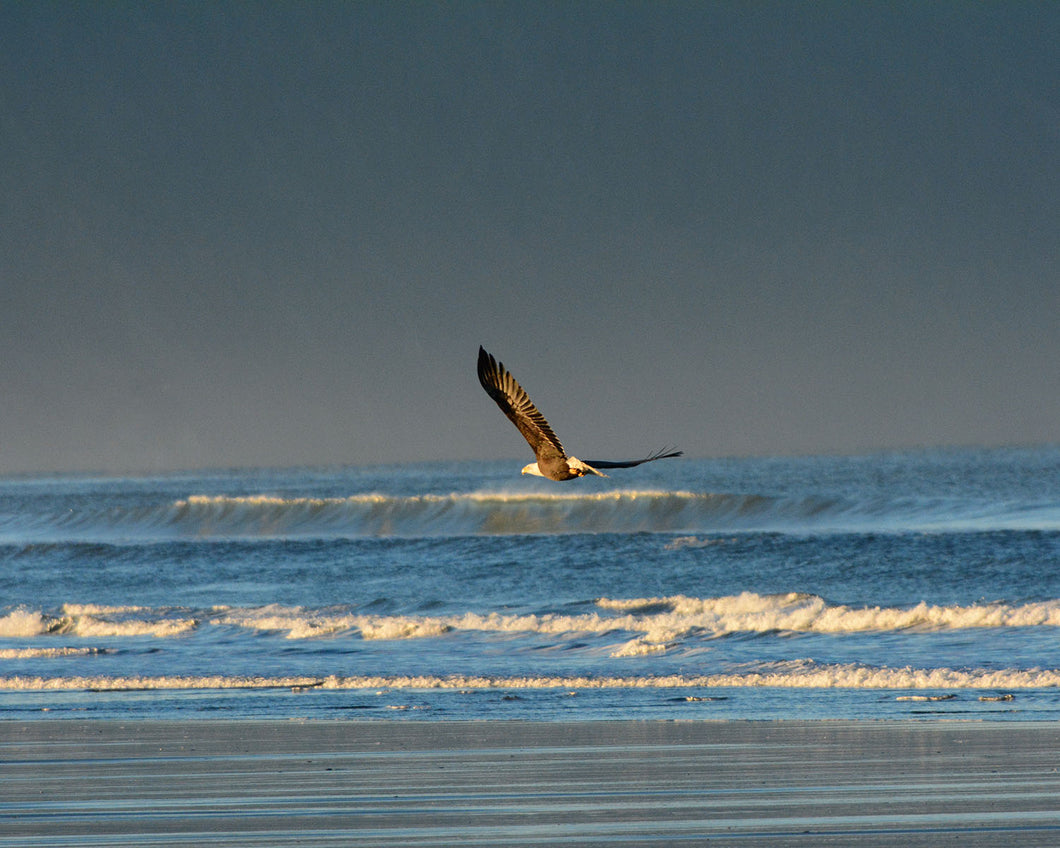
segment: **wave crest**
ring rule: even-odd
[[[55,512],[0,516],[0,541],[23,544],[80,541],[136,542],[173,539],[348,538],[387,536],[420,537],[544,534],[653,532],[678,534],[667,547],[674,551],[726,542],[696,535],[754,530],[780,531],[952,529],[1060,529],[1060,510],[1049,505],[1036,509],[905,498],[856,502],[821,496],[786,497],[757,494],[700,493],[688,491],[619,490],[593,493],[461,493],[396,496],[374,493],[337,497],[194,495],[161,504],[130,507],[85,504]]]
[[[821,633],[830,634],[905,631],[946,631],[983,628],[1060,627],[1060,599],[1016,604],[1002,602],[964,605],[935,605],[924,602],[908,607],[834,605],[817,595],[795,592],[769,596],[747,592],[736,595],[710,598],[679,596],[623,599],[601,598],[595,603],[598,611],[573,614],[485,612],[469,611],[441,615],[367,614],[339,608],[313,609],[275,605],[250,608],[217,607],[200,610],[68,604],[56,615],[19,608],[0,616],[0,637],[32,637],[57,635],[102,638],[152,637],[161,639],[180,637],[203,627],[221,626],[273,632],[295,640],[332,638],[350,634],[369,641],[435,638],[462,632],[485,632],[512,635],[614,635],[624,640],[615,653],[616,657],[659,652],[688,638],[711,638],[738,633]]]

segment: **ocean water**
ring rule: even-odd
[[[1060,448],[930,451],[843,457],[664,461],[598,478],[558,483],[518,475],[523,461],[175,474],[146,477],[23,477],[0,480],[0,718],[101,718],[602,719],[1060,719]]]

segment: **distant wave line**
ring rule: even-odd
[[[590,493],[482,492],[393,496],[374,492],[336,497],[304,497],[275,494],[233,495],[196,494],[163,503],[127,507],[86,505],[53,513],[0,515],[0,543],[21,544],[85,541],[123,543],[180,539],[205,540],[292,538],[321,539],[380,537],[456,537],[460,536],[595,533],[727,533],[743,531],[816,532],[991,529],[1060,530],[1060,504],[1011,505],[901,496],[855,500],[812,494],[793,496],[762,494],[622,489]],[[672,549],[698,547],[700,541],[686,534]]]
[[[681,498],[692,499],[717,497],[717,495],[681,491],[651,490],[616,490],[592,493],[481,492],[396,496],[374,493],[334,497],[308,497],[265,495],[230,496],[224,495],[194,495],[175,501],[175,506],[208,505],[320,506],[368,503],[437,503],[466,501],[490,503],[549,502],[581,502],[634,500],[638,498]]]

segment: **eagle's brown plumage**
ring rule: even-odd
[[[631,461],[594,461],[584,462],[568,455],[547,421],[512,375],[491,355],[480,346],[477,367],[480,384],[522,434],[534,452],[537,462],[522,469],[524,474],[533,474],[560,481],[592,474],[606,477],[595,466],[603,468],[618,468],[631,467],[659,459],[680,456],[682,451],[656,452],[643,459]]]

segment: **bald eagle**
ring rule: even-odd
[[[484,389],[522,434],[534,452],[537,461],[523,467],[522,473],[563,481],[591,474],[606,477],[598,468],[628,468],[659,459],[682,456],[683,451],[656,451],[643,459],[630,461],[614,461],[592,460],[586,462],[568,455],[548,423],[513,376],[491,355],[480,346],[477,367],[479,381]]]

